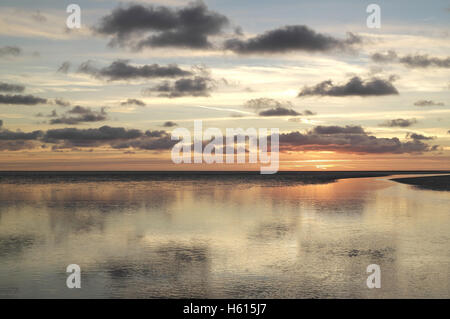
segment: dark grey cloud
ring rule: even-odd
[[[93,143],[98,142],[103,142],[124,139],[129,139],[138,138],[144,134],[139,130],[133,129],[127,129],[120,127],[101,126],[103,127],[97,128],[82,129],[72,128],[52,129],[47,131],[44,136],[44,139],[49,142],[52,141],[63,140],[72,142],[81,145]]]
[[[262,116],[294,116],[301,115],[301,113],[299,113],[292,109],[281,107],[278,107],[274,108],[266,110],[259,112],[259,115]]]
[[[446,68],[450,68],[450,57],[442,58],[435,57],[431,57],[427,54],[421,55],[410,55],[400,56],[394,51],[391,50],[386,53],[375,53],[371,55],[371,59],[375,62],[380,63],[400,63],[408,67],[413,68],[424,68],[431,67]]]
[[[126,101],[119,103],[122,105],[132,105],[143,106],[147,105],[142,101],[137,99],[127,99]]]
[[[62,99],[55,99],[54,102],[54,104],[59,105],[57,106],[67,107],[71,105],[71,103]]]
[[[150,137],[163,137],[168,135],[168,133],[166,131],[162,130],[147,130],[144,134],[145,136]]]
[[[444,106],[444,103],[440,102],[436,102],[431,100],[419,100],[414,103],[415,106]]]
[[[413,133],[409,133],[405,136],[408,138],[415,140],[431,140],[435,138],[433,137],[425,136],[421,134]]]
[[[397,138],[378,138],[367,133],[362,127],[356,126],[350,126],[342,127],[334,126],[330,127],[323,126],[314,128],[306,133],[294,132],[280,134],[280,151],[330,151],[356,153],[392,153],[396,154],[405,153],[420,153],[433,150],[434,148],[418,140],[402,142]]]
[[[422,68],[433,67],[446,68],[450,68],[450,57],[444,58],[429,57],[428,55],[409,55],[400,58],[399,61],[403,64],[409,67],[414,68]]]
[[[165,150],[171,149],[177,142],[171,140],[169,133],[163,130],[142,132],[141,130],[104,126],[98,128],[83,129],[71,128],[53,129],[45,132],[35,131],[30,133],[6,131],[0,131],[0,150],[17,150],[37,147],[43,143],[53,144],[53,149],[59,149],[79,147],[89,147],[105,145],[118,149]],[[329,151],[359,153],[420,153],[435,150],[438,146],[429,146],[421,141],[430,139],[419,134],[415,135],[407,135],[412,141],[402,142],[397,138],[379,138],[372,136],[359,126],[317,126],[305,133],[293,132],[280,134],[280,151]]]
[[[103,108],[99,111],[94,111],[89,108],[77,105],[71,109],[66,112],[66,114],[61,117],[50,120],[50,124],[62,124],[75,125],[80,123],[91,122],[96,122],[103,121],[107,119],[107,114]],[[71,114],[75,114],[77,116],[67,116]],[[54,116],[57,116],[55,111]]]
[[[144,90],[144,94],[150,94],[155,91],[159,96],[163,97],[174,98],[186,96],[192,96],[196,97],[203,96],[209,96],[211,91],[214,89],[214,82],[211,78],[203,76],[198,76],[191,78],[183,78],[176,81],[172,83],[166,81],[156,86]]]
[[[36,148],[38,144],[35,141],[31,140],[1,140],[0,138],[0,151],[6,151],[4,150],[11,151],[16,151]]]
[[[128,129],[120,127],[101,126],[103,127],[86,129],[70,128],[52,129],[45,132],[41,131],[25,132],[4,130],[0,130],[0,150],[18,150],[36,148],[43,143],[52,144],[52,150],[58,150],[77,147],[90,147],[106,145],[116,149],[122,149],[129,148],[147,150],[164,150],[172,148],[178,141],[172,141],[169,133],[163,130],[148,130],[144,132],[136,129]]]
[[[0,91],[5,92],[22,92],[26,89],[25,88],[23,85],[4,83],[6,82],[0,82]]]
[[[71,64],[69,61],[65,61],[58,67],[57,71],[58,73],[62,73],[67,74],[70,68]]]
[[[309,110],[305,110],[303,113],[303,115],[310,116],[317,115],[317,113]]]
[[[174,145],[178,143],[178,141],[171,140],[171,137],[167,133],[162,136],[154,137],[145,136],[137,139],[124,141],[117,143],[113,143],[111,146],[116,149],[120,149],[129,148],[145,150],[166,150],[171,149]]]
[[[106,67],[98,68],[93,65],[91,61],[87,61],[81,64],[77,72],[88,74],[98,78],[106,79],[110,81],[119,80],[127,80],[141,78],[160,78],[162,77],[171,78],[192,75],[192,72],[183,70],[173,63],[167,66],[161,66],[157,64],[138,66],[134,66],[130,65],[128,60],[117,60]]]
[[[417,123],[417,120],[415,119],[404,119],[398,118],[400,119],[395,119],[386,121],[380,124],[379,126],[392,127],[407,127],[411,126],[416,123]]]
[[[268,98],[255,98],[257,99],[252,99],[245,102],[244,106],[253,110],[257,111],[265,109],[274,108],[284,107],[287,108],[292,108],[292,104],[289,102],[281,102],[274,99]]]
[[[323,52],[337,49],[342,50],[350,49],[354,44],[361,43],[361,38],[349,32],[347,39],[339,39],[326,35],[317,32],[304,25],[291,25],[268,31],[262,34],[246,40],[242,40],[237,38],[227,40],[224,45],[225,49],[233,51],[240,54],[263,53],[281,53],[299,50],[309,52]]]
[[[313,128],[312,132],[318,134],[328,135],[337,134],[364,134],[364,129],[360,126],[347,126],[343,127],[339,126],[317,126]]]
[[[4,47],[0,47],[0,57],[4,57],[15,56],[13,57],[19,56],[22,52],[22,51],[19,47],[15,46],[2,46]]]
[[[392,50],[390,50],[385,53],[381,53],[379,52],[375,53],[370,56],[371,58],[374,62],[383,63],[389,63],[397,60],[398,58],[398,56],[396,52]]]
[[[31,95],[4,95],[0,94],[0,104],[18,104],[33,105],[47,103],[47,99],[42,98]]]
[[[164,6],[146,6],[137,4],[133,4],[125,7],[119,7],[115,9],[108,15],[103,17],[100,22],[94,29],[99,34],[106,35],[111,37],[110,45],[115,46],[130,47],[137,50],[147,47],[175,47],[198,48],[207,48],[212,46],[209,37],[220,34],[229,23],[228,17],[210,10],[201,2],[196,2],[185,7],[176,9]]]
[[[43,132],[39,130],[27,133],[26,132],[5,130],[1,130],[0,133],[0,140],[36,140],[42,136]]]
[[[397,94],[399,93],[392,83],[393,78],[386,80],[375,78],[364,80],[357,76],[355,76],[346,83],[344,84],[336,85],[330,80],[322,82],[312,87],[308,87],[306,86],[299,92],[298,97],[311,96],[311,95],[326,96],[377,96]]]
[[[172,121],[167,121],[162,125],[165,127],[173,127],[178,125],[178,124]]]
[[[144,132],[134,129],[128,129],[116,127],[103,126],[97,129],[85,129],[67,128],[47,131],[44,137],[46,142],[55,143],[58,148],[71,148],[75,146],[93,146],[108,145],[116,149],[124,149],[129,148],[147,150],[162,150],[169,149],[178,142],[172,141],[169,134],[165,131],[149,131]]]

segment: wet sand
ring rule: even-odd
[[[429,176],[421,177],[401,178],[397,178],[391,179],[397,182],[410,185],[413,185],[420,188],[425,189],[444,191],[450,191],[450,175],[444,175],[440,176]]]

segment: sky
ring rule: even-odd
[[[215,0],[196,2],[178,0],[134,1],[76,1],[80,8],[81,28],[68,28],[66,7],[73,1],[4,1],[0,5],[0,170],[232,170],[259,169],[255,164],[173,164],[170,154],[172,147],[171,132],[177,128],[193,129],[194,120],[202,120],[204,128],[276,128],[280,131],[280,170],[450,170],[450,1],[444,1],[260,1]],[[366,7],[373,2],[380,7],[380,28],[368,28]]]

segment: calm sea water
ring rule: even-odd
[[[95,181],[71,179],[59,180],[4,180],[0,182],[0,297],[61,298],[177,298],[181,297],[238,298],[450,298],[450,192],[423,190],[391,181],[384,177],[371,178],[347,179],[331,183],[304,185],[296,183],[262,183],[231,178],[132,180],[109,180]],[[81,268],[81,289],[67,289],[66,284],[66,266],[77,263]],[[381,289],[367,289],[366,266],[377,263],[381,268]]]

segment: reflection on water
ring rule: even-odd
[[[269,184],[208,178],[204,180],[109,181],[56,183],[15,183],[10,181],[0,183],[0,297],[28,297],[99,298],[103,297],[146,298],[176,297],[237,298],[321,298],[450,297],[450,234],[450,193],[421,190],[382,178],[349,179],[327,184],[299,185],[292,183]],[[366,266],[375,263],[382,267],[382,289],[368,289],[366,285]],[[73,263],[80,265],[82,272],[81,289],[67,289],[65,267]]]

